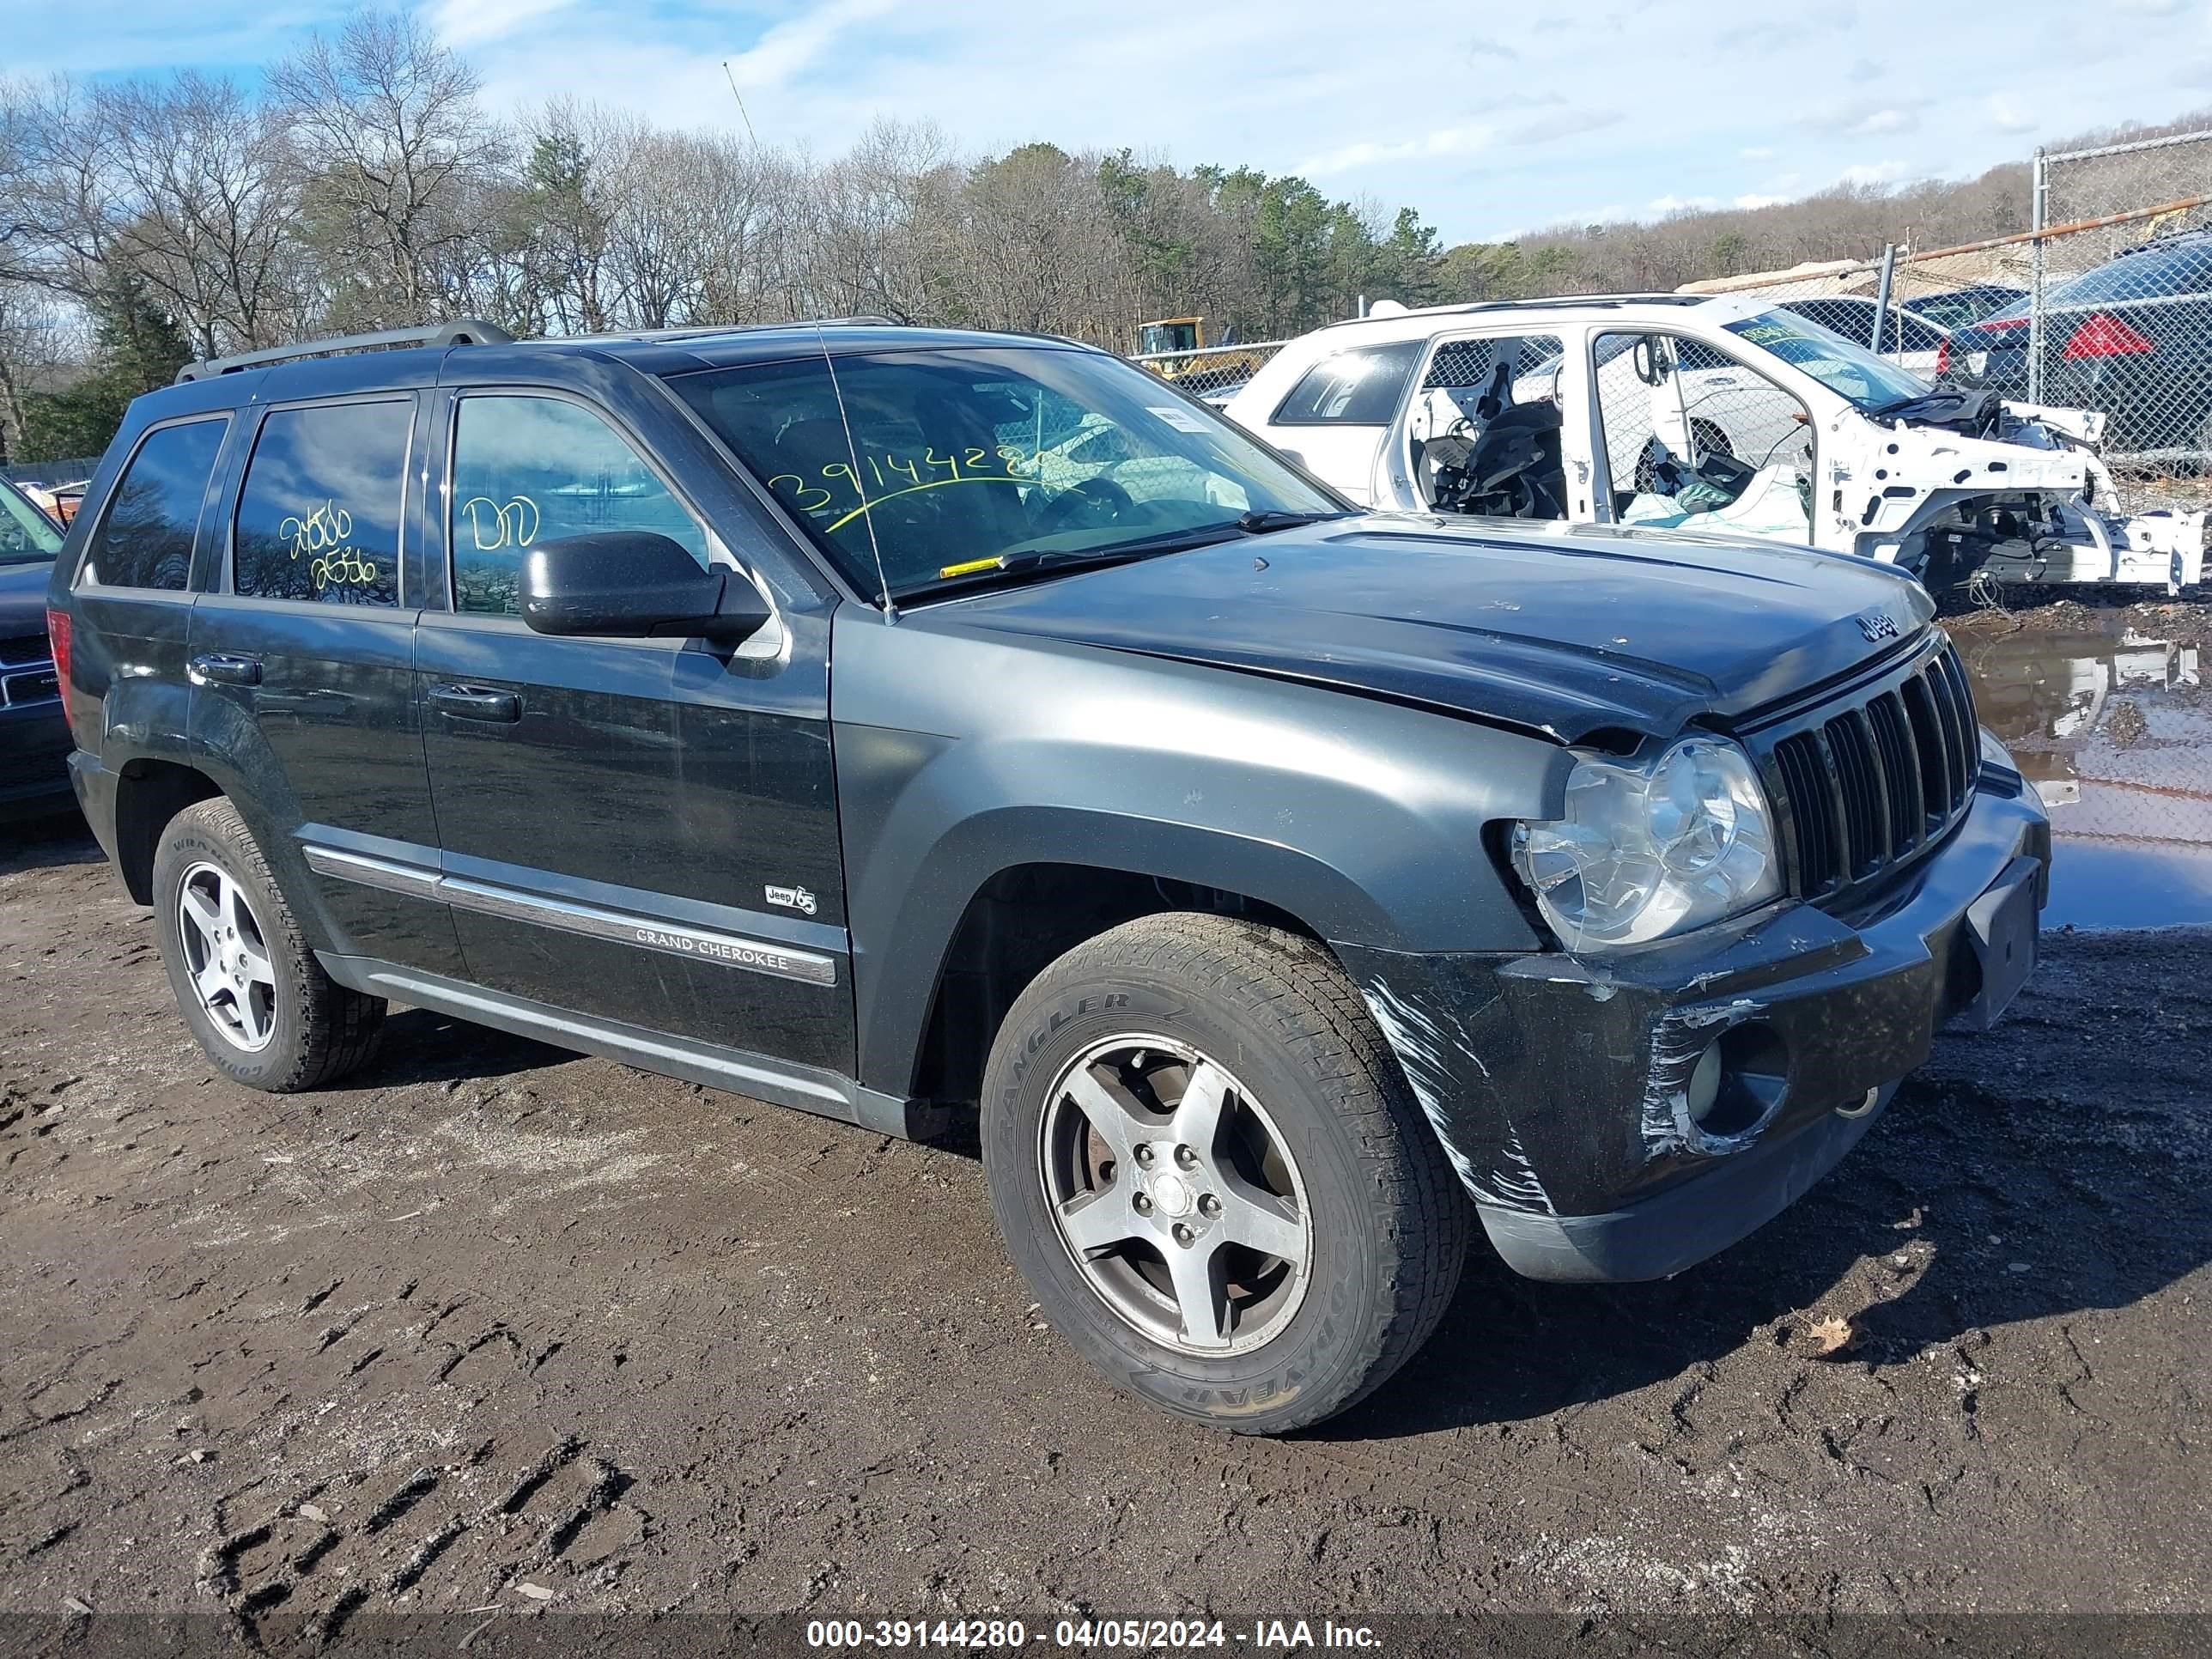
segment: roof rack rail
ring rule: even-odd
[[[514,337],[498,325],[481,319],[464,319],[454,322],[337,337],[188,363],[179,371],[175,383],[181,384],[271,364],[345,352],[385,347],[413,346],[448,347],[465,344],[501,344],[512,343]]]

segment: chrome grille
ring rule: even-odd
[[[1876,878],[1942,838],[1965,811],[1979,766],[1978,732],[1969,684],[1948,639],[1880,680],[1753,734],[1770,793],[1778,803],[1790,890],[1802,900],[1832,899]]]
[[[48,638],[42,634],[0,639],[0,708],[13,708],[57,700],[60,693]]]

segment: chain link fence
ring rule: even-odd
[[[97,467],[100,457],[91,456],[64,459],[44,462],[15,464],[0,467],[0,477],[13,483],[27,483],[45,486],[87,480]]]
[[[2212,495],[2212,131],[2197,131],[2035,157],[2033,221],[2039,254],[2025,326],[2008,329],[2021,342],[1974,341],[1989,351],[1982,378],[2007,390],[2018,380],[2028,399],[2106,412],[2106,453],[2123,483],[2160,498]]]
[[[1901,252],[1688,284],[1685,291],[1758,295],[1872,348],[1941,385],[1996,392],[2007,400],[2088,410],[2103,416],[2102,449],[2129,510],[2212,507],[2212,131],[2037,156],[2031,230],[1953,247]]]
[[[1279,339],[1172,351],[1136,355],[1129,359],[1176,385],[1180,389],[1219,408],[1289,341]]]

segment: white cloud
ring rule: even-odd
[[[727,59],[728,70],[740,88],[781,87],[815,64],[846,33],[856,26],[881,17],[895,9],[896,0],[832,0],[769,29],[755,46]]]
[[[1506,129],[1501,141],[1507,145],[1534,145],[1595,131],[1617,125],[1626,118],[1626,112],[1616,110],[1592,111],[1563,107]]]
[[[1911,112],[1896,107],[1883,107],[1869,112],[1843,128],[1846,136],[1864,136],[1908,130],[1916,125],[1917,118]]]
[[[1850,137],[1905,131],[1917,127],[1923,100],[1898,97],[1893,89],[1887,96],[1829,103],[1814,107],[1803,114],[1800,123],[1806,127]]]
[[[2035,118],[2023,112],[2013,99],[2002,93],[1991,94],[1985,102],[1990,125],[1998,131],[2012,134],[2024,133],[2034,131],[2039,124]]]
[[[1781,204],[1790,198],[1784,196],[1744,193],[1733,198],[1732,205],[1737,209],[1753,210]]]
[[[1662,216],[1688,210],[1708,210],[1718,206],[1717,199],[1710,196],[1693,196],[1686,198],[1668,194],[1653,199],[1648,204],[1648,211]]]
[[[1778,151],[1772,145],[1755,145],[1741,148],[1737,153],[1741,159],[1755,161],[1762,161],[1773,159]]]
[[[459,50],[479,46],[512,34],[525,25],[537,23],[572,4],[574,0],[442,0],[429,10],[428,21],[441,40]]]
[[[1473,154],[1487,147],[1492,139],[1490,130],[1484,127],[1454,127],[1437,130],[1415,138],[1385,144],[1364,140],[1307,160],[1293,170],[1310,179],[1323,179],[1387,162]]]

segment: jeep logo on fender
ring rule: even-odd
[[[1889,614],[1878,609],[1858,613],[1855,620],[1864,638],[1870,642],[1897,637],[1899,632],[1899,624]]]

